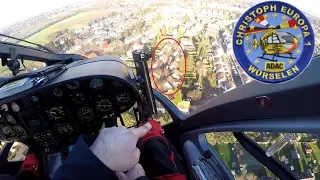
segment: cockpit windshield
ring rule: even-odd
[[[43,45],[52,49],[59,53],[79,54],[91,58],[103,55],[111,55],[120,56],[130,67],[134,67],[132,55],[133,50],[140,49],[153,54],[154,58],[149,64],[150,70],[150,76],[154,88],[161,92],[177,106],[183,113],[189,113],[200,107],[208,101],[222,94],[233,90],[238,87],[254,81],[239,64],[233,52],[232,39],[235,25],[242,14],[249,8],[262,1],[252,0],[203,0],[165,1],[117,0],[113,1],[95,0],[72,0],[68,1],[58,0],[46,2],[38,0],[22,1],[13,0],[2,2],[3,7],[15,7],[16,11],[22,10],[18,13],[12,13],[12,8],[4,8],[0,13],[0,17],[7,17],[0,23],[1,33]],[[312,24],[315,36],[315,54],[320,54],[320,32],[319,28],[320,18],[318,12],[319,2],[315,0],[304,2],[296,0],[285,0],[302,10]],[[29,72],[45,66],[42,62],[26,62],[24,72]],[[293,37],[285,34],[279,39],[290,43],[294,43]],[[0,67],[0,75],[9,77],[10,71],[5,67]],[[27,43],[2,37],[1,41],[11,42],[25,45]]]

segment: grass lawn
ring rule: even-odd
[[[312,160],[317,160],[317,162],[320,161],[320,152],[319,147],[320,143],[318,142],[316,143],[309,143],[310,147],[314,150],[313,153],[311,153]]]
[[[306,156],[303,150],[302,143],[295,143],[295,145],[294,145],[297,150],[297,151],[300,155],[299,161],[301,172],[305,172],[308,168],[306,160]]]
[[[46,38],[49,34],[62,30],[69,29],[74,30],[79,29],[85,26],[92,20],[102,17],[106,16],[113,12],[117,12],[118,10],[114,9],[116,10],[107,10],[91,11],[77,14],[77,15],[70,17],[50,26],[35,34],[26,39],[26,40],[37,43],[43,44],[47,44],[50,40]],[[20,43],[24,45],[26,44],[22,43]]]
[[[182,94],[180,89],[178,92],[173,95],[174,97],[174,99],[170,100],[169,96],[167,95],[164,96],[167,97],[171,102],[177,106],[178,104],[178,103],[182,102]]]
[[[213,146],[214,150],[218,153],[221,159],[225,164],[228,169],[230,170],[231,166],[230,149],[230,147],[228,143],[224,144],[220,143],[222,144],[217,144]]]

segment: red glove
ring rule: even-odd
[[[160,137],[164,139],[166,141],[164,142],[168,143],[166,139],[167,138],[164,138],[164,133],[165,133],[163,128],[161,127],[160,122],[150,119],[150,120],[147,121],[152,125],[152,126],[151,130],[144,136],[141,139],[141,141],[142,145],[141,143],[142,147],[146,141],[151,138],[156,137]]]
[[[38,169],[39,169],[39,162],[35,154],[28,154],[25,159],[21,168],[20,172],[25,171],[29,171],[33,173],[37,178],[38,180],[40,176],[40,173]]]

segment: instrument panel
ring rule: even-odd
[[[30,94],[9,103],[1,104],[0,107],[1,114],[0,121],[0,139],[4,139],[10,141],[20,141],[26,143],[34,141],[43,147],[60,144],[71,144],[81,134],[88,134],[96,132],[101,128],[103,122],[111,121],[130,108],[137,102],[136,96],[133,88],[124,82],[114,78],[91,78],[93,79],[77,80],[57,85],[49,88],[45,88],[40,91]]]

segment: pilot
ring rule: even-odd
[[[164,136],[164,131],[158,122],[154,120],[149,120],[147,123],[137,128],[128,129],[123,127],[118,127],[106,128],[102,130],[94,142],[90,147],[87,143],[86,138],[80,136],[64,163],[64,164],[59,167],[53,176],[52,180],[71,179],[75,179],[79,180],[83,179],[102,180],[116,179],[125,180],[144,180],[148,179],[161,180],[185,180],[186,176],[180,173],[177,167],[179,167],[175,160],[174,154],[170,149],[169,142]]]

